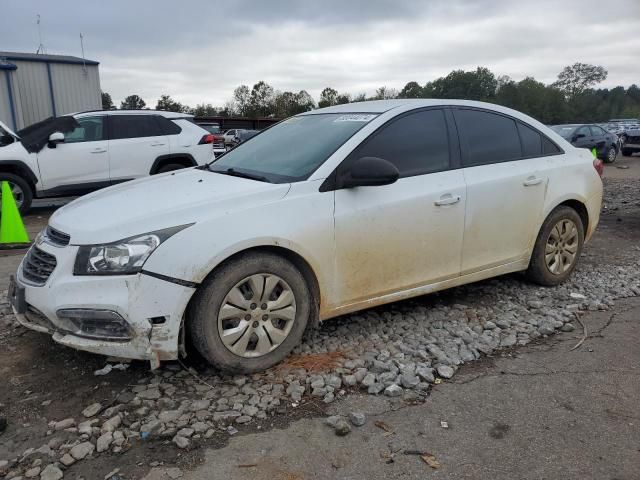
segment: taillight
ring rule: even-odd
[[[215,138],[213,134],[206,134],[208,135],[204,135],[199,142],[199,144],[210,144],[214,143],[214,138]]]
[[[593,162],[593,166],[601,178],[602,177],[604,172],[604,164],[602,160],[597,158],[594,158]]]

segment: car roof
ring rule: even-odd
[[[491,103],[477,101],[453,99],[391,99],[389,100],[380,100],[357,102],[332,106],[302,113],[298,115],[309,115],[333,113],[364,113],[381,114],[394,109],[399,109],[406,110],[416,108],[439,106],[456,106],[481,108],[519,117],[525,115],[512,109]]]
[[[78,112],[67,114],[72,116],[89,114],[96,115],[145,115],[153,114],[162,116],[170,119],[193,118],[193,115],[185,113],[156,110],[149,110],[146,109],[142,110],[98,110]]]

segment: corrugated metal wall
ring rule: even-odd
[[[19,103],[19,88],[16,84],[16,71],[10,71],[4,70],[0,72],[0,121],[1,121],[11,128],[16,130],[22,128],[24,125],[22,113]],[[13,95],[13,100],[15,109],[15,118],[16,122],[14,126],[14,120],[11,111],[11,103],[9,99],[8,76],[11,77],[11,88]]]
[[[58,116],[81,111],[101,109],[101,95],[98,65],[68,64],[64,63],[24,61],[13,60],[12,63],[18,68],[9,72],[12,78],[12,86],[16,119],[16,129],[20,129],[54,115]],[[5,70],[0,70],[0,120],[9,126],[14,127],[10,106],[6,75]]]
[[[81,111],[101,109],[101,99],[98,66],[90,65],[86,66],[74,64],[57,64],[50,64],[54,96],[57,115],[61,115]]]
[[[21,109],[23,118],[24,126],[30,125],[53,115],[53,111],[51,99],[49,92],[49,83],[46,63],[26,61],[11,61],[19,68],[14,73],[14,85],[17,85],[19,90],[17,109]]]

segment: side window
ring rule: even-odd
[[[542,135],[530,127],[517,121],[517,128],[520,136],[522,147],[522,157],[531,157],[540,156],[542,153]]]
[[[484,111],[465,109],[454,110],[461,142],[464,147],[463,166],[475,166],[514,160],[522,157],[519,134],[514,120],[501,115]]]
[[[100,116],[101,117],[84,117],[76,119],[80,126],[65,135],[65,143],[74,143],[105,140],[104,117]]]
[[[167,135],[176,135],[182,133],[182,128],[174,121],[168,119],[160,115],[154,117],[162,130],[162,134]]]
[[[110,137],[112,140],[132,138],[149,137],[164,135],[160,126],[153,115],[110,115],[111,131]]]
[[[371,156],[382,158],[394,164],[398,169],[401,177],[406,177],[445,170],[449,168],[449,142],[446,122],[443,110],[425,110],[406,115],[383,127],[374,133],[351,155],[352,159]]]
[[[558,154],[563,153],[561,149],[554,143],[546,137],[543,136],[542,140],[542,144],[543,154],[546,155]]]
[[[591,135],[591,131],[588,126],[582,126],[576,131],[576,135],[582,135],[585,137],[590,137]]]
[[[591,134],[594,136],[600,136],[605,135],[605,133],[603,129],[597,126],[590,126]]]

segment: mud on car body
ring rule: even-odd
[[[543,285],[555,285],[569,277],[597,224],[602,200],[601,162],[530,117],[510,109],[479,102],[448,100],[394,100],[348,104],[312,111],[287,119],[234,148],[207,166],[167,173],[114,186],[79,199],[58,210],[19,267],[10,295],[13,307],[24,326],[50,333],[58,343],[97,353],[150,360],[154,364],[179,357],[185,336],[204,357],[222,369],[247,373],[267,368],[282,360],[298,343],[307,327],[335,316],[511,272],[524,270],[530,279]]]

